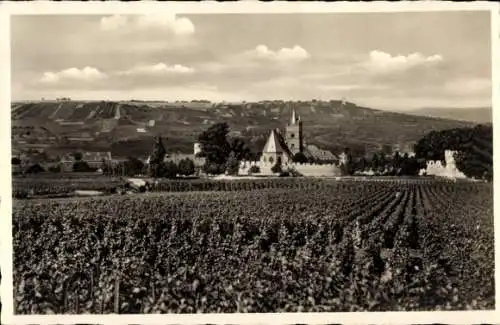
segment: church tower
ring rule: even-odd
[[[293,155],[299,152],[303,152],[303,139],[302,126],[302,122],[299,115],[298,117],[294,108],[292,108],[292,114],[290,122],[286,127],[285,138],[285,142],[287,146]]]

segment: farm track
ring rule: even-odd
[[[233,191],[156,193],[121,197],[25,201],[15,200],[13,221],[16,312],[120,313],[219,312],[348,311],[493,309],[494,305],[492,184],[432,182],[320,182],[303,180],[299,183],[275,180],[271,182],[243,182],[233,185]],[[171,184],[169,190],[185,185]]]

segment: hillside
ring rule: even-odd
[[[489,107],[482,107],[478,108],[424,108],[416,110],[410,111],[409,114],[421,116],[433,117],[449,119],[457,120],[466,121],[477,123],[492,123],[492,109]]]
[[[289,119],[292,105],[281,101],[238,104],[163,103],[135,102],[80,102],[76,101],[64,102],[50,102],[12,103],[13,150],[21,150],[27,147],[45,147],[47,152],[62,152],[75,149],[86,150],[111,150],[113,155],[124,156],[130,155],[141,156],[145,155],[152,149],[152,137],[159,135],[166,138],[164,142],[168,151],[178,151],[191,152],[197,135],[211,124],[223,121],[228,122],[234,135],[241,136],[252,142],[255,151],[261,149],[269,130],[273,128],[283,128]],[[303,121],[305,142],[338,152],[346,147],[366,151],[380,150],[383,145],[397,145],[407,148],[429,131],[471,126],[475,123],[460,121],[416,116],[371,109],[350,103],[342,105],[340,101],[314,102],[297,102],[293,105]]]

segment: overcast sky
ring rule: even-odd
[[[398,110],[433,106],[454,107],[491,106],[491,76],[490,13],[475,12],[279,14],[216,14],[143,16],[12,16],[12,100],[22,100],[68,96],[74,99],[124,99],[177,100],[206,99],[216,101],[228,101],[274,99],[296,100],[345,98],[356,103],[378,108]]]

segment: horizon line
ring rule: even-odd
[[[379,110],[387,110],[395,112],[399,112],[412,111],[422,109],[473,109],[482,108],[493,109],[492,105],[461,106],[447,105],[423,105],[416,107],[412,107],[404,109],[396,109],[388,107],[380,107],[372,106],[369,104],[357,104],[356,102],[341,98],[337,99],[305,99],[301,100],[279,99],[240,100],[227,100],[217,101],[205,99],[177,99],[173,100],[161,99],[98,99],[73,99],[69,96],[67,100],[63,100],[64,96],[59,98],[24,99],[16,100],[11,100],[11,104],[26,102],[109,102],[133,102],[156,103],[195,103],[218,104],[248,104],[266,102],[300,103],[319,103],[340,102],[344,101],[347,103],[357,105],[355,106]]]

